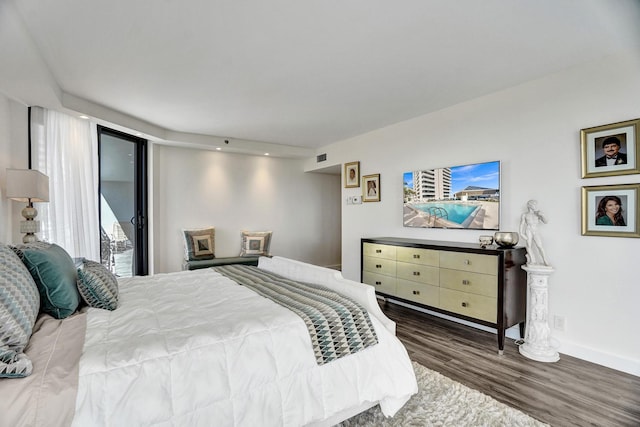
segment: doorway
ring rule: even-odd
[[[146,156],[147,140],[102,126],[98,126],[99,180],[99,198],[101,245],[101,262],[118,277],[128,277],[136,275],[146,275],[148,271],[147,191],[146,169],[147,165]]]

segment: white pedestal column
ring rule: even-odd
[[[531,359],[542,362],[555,362],[559,360],[559,355],[557,351],[550,346],[550,329],[548,319],[548,277],[554,272],[553,268],[547,266],[526,264],[528,265],[522,267],[527,273],[527,318],[525,332],[524,344],[519,346],[519,352],[524,356]]]

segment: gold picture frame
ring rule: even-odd
[[[639,198],[640,192],[640,184],[623,184],[619,185],[589,186],[582,188],[582,235],[591,236],[623,237],[640,238],[640,202]]]
[[[360,187],[360,171],[359,173],[360,166],[360,162],[358,161],[353,162],[345,163],[344,168],[344,188],[356,188]]]
[[[640,118],[616,123],[583,129],[580,131],[581,139],[582,178],[586,178],[621,175],[640,173],[640,154],[638,144],[638,133],[640,129]],[[607,159],[606,155],[610,153],[616,155]]]
[[[380,202],[381,198],[380,197],[381,190],[380,185],[380,174],[373,174],[369,175],[363,176],[363,193],[362,198],[363,202]]]

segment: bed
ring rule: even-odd
[[[385,415],[392,417],[417,390],[415,375],[405,348],[395,336],[395,324],[381,312],[371,287],[345,279],[336,271],[280,257],[260,257],[256,270],[340,292],[366,309],[377,343],[321,364],[305,321],[292,311],[236,282],[215,268],[118,279],[119,303],[114,311],[88,307],[62,320],[40,314],[24,352],[33,361],[33,372],[25,378],[0,379],[2,425],[83,426],[330,426],[378,404]]]

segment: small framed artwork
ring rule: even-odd
[[[369,175],[363,176],[363,194],[362,198],[363,202],[378,202],[381,200],[380,195],[380,174],[373,174]]]
[[[583,129],[581,131],[582,178],[587,178],[640,173],[640,157],[638,149],[638,133],[640,126],[640,118],[623,122]]]
[[[624,184],[620,185],[593,186],[582,187],[582,235],[617,237],[631,237],[636,238],[640,237],[640,217],[638,212],[640,208],[639,196],[640,192],[640,184]]]
[[[355,188],[360,187],[360,178],[359,165],[360,167],[359,160],[355,162],[345,163],[344,168],[345,185],[343,186],[346,188]]]

